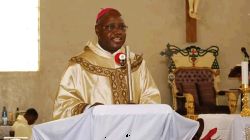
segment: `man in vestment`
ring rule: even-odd
[[[15,137],[26,137],[31,138],[32,134],[32,129],[31,125],[34,124],[38,117],[38,114],[36,110],[32,108],[31,108],[27,110],[24,115],[18,115],[17,119],[13,125],[12,128],[15,132]]]
[[[98,39],[98,43],[88,42],[82,53],[70,59],[68,67],[61,80],[58,94],[55,100],[53,118],[56,119],[64,118],[79,114],[89,107],[101,104],[128,104],[129,102],[128,84],[126,79],[127,75],[126,69],[115,62],[115,57],[118,53],[125,52],[124,45],[126,38],[126,31],[127,27],[119,11],[112,8],[104,8],[97,16],[95,30]],[[159,91],[152,78],[141,55],[130,53],[132,78],[133,103],[138,104],[154,104],[161,103],[161,99]]]

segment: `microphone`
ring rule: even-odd
[[[125,66],[126,62],[126,55],[124,53],[120,52],[116,54],[115,57],[115,61],[118,65]]]
[[[245,47],[242,47],[241,50],[244,54],[245,56],[245,58],[249,59],[249,56],[247,52]]]

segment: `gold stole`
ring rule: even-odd
[[[128,89],[126,78],[127,72],[126,67],[122,67],[114,69],[112,68],[108,68],[100,66],[94,65],[89,62],[85,59],[79,56],[77,56],[70,59],[71,64],[72,63],[77,63],[81,65],[85,70],[93,74],[94,74],[107,77],[109,78],[111,85],[112,92],[113,98],[113,103],[118,104],[127,104],[129,100]],[[131,68],[132,72],[136,71],[140,66],[142,62],[143,59],[141,55],[135,55],[135,57],[132,64],[131,63]]]

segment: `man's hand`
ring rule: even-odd
[[[92,105],[89,107],[91,108],[98,105],[105,105],[102,103],[97,102]]]

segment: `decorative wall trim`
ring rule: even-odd
[[[213,64],[211,66],[212,69],[219,69],[219,65],[217,59],[217,57],[219,53],[219,47],[217,46],[212,46],[206,49],[203,49],[197,46],[192,45],[187,47],[183,49],[180,48],[174,45],[172,45],[168,43],[166,46],[167,48],[163,51],[160,53],[163,57],[165,55],[168,59],[169,60],[168,67],[170,71],[168,72],[172,72],[174,68],[175,70],[176,68],[176,66],[172,58],[174,54],[175,55],[178,54],[178,53],[184,56],[188,56],[193,67],[195,67],[195,65],[199,59],[199,57],[202,57],[209,53],[213,54],[214,58]]]

